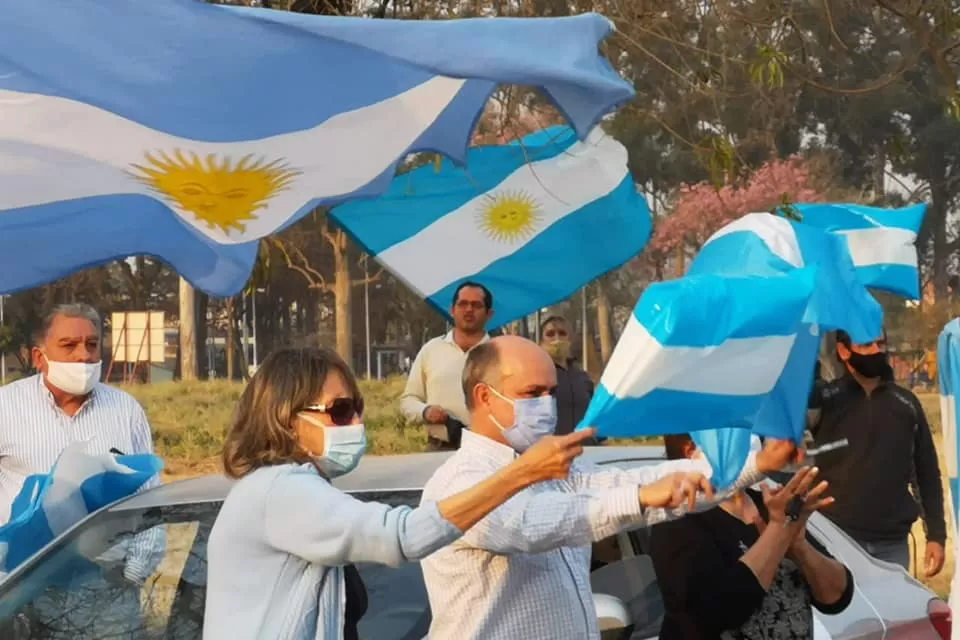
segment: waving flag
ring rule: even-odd
[[[87,442],[77,442],[66,448],[48,474],[27,477],[21,492],[13,502],[10,521],[0,528],[0,570],[9,572],[86,516],[111,503],[133,494],[163,468],[163,461],[156,456],[145,454],[114,457],[108,454],[94,455],[84,453]]]
[[[736,480],[750,451],[752,434],[800,442],[804,431],[807,402],[823,329],[845,328],[855,340],[865,342],[881,334],[882,309],[859,282],[845,242],[828,232],[767,214],[750,214],[724,227],[708,240],[684,278],[651,286],[643,293],[604,373],[582,424],[596,426],[600,436],[629,436],[690,433],[714,467],[713,481],[722,488]]]
[[[855,342],[868,342],[879,335],[882,324],[882,308],[863,286],[843,239],[826,231],[767,213],[752,213],[730,223],[711,236],[691,264],[688,275],[707,273],[740,276],[745,275],[762,276],[786,273],[808,266],[816,266],[816,284],[812,298],[804,316],[804,322],[828,330],[842,328],[849,333]]]
[[[960,478],[958,478],[958,464],[960,441],[958,437],[958,408],[957,401],[960,396],[960,319],[954,319],[946,325],[939,336],[937,355],[937,369],[940,392],[940,406],[941,426],[943,437],[943,448],[946,464],[954,527],[953,538],[955,553],[960,553],[960,532],[958,528],[960,521]],[[953,611],[960,606],[960,570],[954,574],[950,592],[950,606]]]
[[[920,297],[916,240],[925,215],[927,204],[918,204],[896,209],[887,209],[854,204],[835,204],[805,203],[792,205],[801,215],[804,224],[831,231],[845,238],[860,281],[866,286],[915,300]]]
[[[584,137],[606,112],[633,96],[633,91],[598,53],[598,43],[613,29],[609,20],[594,14],[558,19],[438,21],[392,21],[319,17],[256,9],[238,10],[191,0],[154,1],[38,0],[5,6],[0,33],[0,251],[8,258],[0,275],[0,294],[35,286],[88,266],[135,254],[152,254],[167,261],[199,288],[215,295],[232,295],[242,288],[256,259],[258,239],[294,222],[316,205],[378,194],[388,187],[397,163],[410,151],[430,149],[462,161],[475,122],[498,82],[540,87]]]
[[[650,237],[651,219],[646,201],[637,191],[627,166],[627,149],[596,127],[582,143],[569,127],[551,127],[508,145],[471,148],[465,170],[443,161],[438,171],[432,164],[396,177],[387,193],[375,200],[350,202],[334,209],[332,215],[377,260],[445,315],[449,310],[456,287],[466,279],[481,282],[494,293],[495,323],[499,326],[563,299],[597,277],[638,255]]]
[[[697,275],[652,285],[642,294],[604,371],[582,424],[596,426],[601,437],[622,437],[692,432],[720,427],[752,428],[750,418],[759,412],[783,372],[803,324],[802,319],[815,288],[815,271],[801,268],[787,275],[763,277],[730,277],[718,275]]]

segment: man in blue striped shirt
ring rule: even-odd
[[[0,388],[0,525],[9,519],[11,506],[28,476],[48,473],[65,447],[74,442],[87,442],[87,451],[92,454],[115,453],[133,454],[153,452],[151,431],[143,409],[132,396],[120,390],[100,383],[101,365],[101,321],[96,311],[85,303],[56,306],[44,319],[35,336],[31,362],[40,373]],[[148,533],[136,539],[126,561],[125,576],[141,583],[151,573],[150,558],[163,548],[160,536]],[[159,476],[146,483],[144,488],[159,485]],[[161,549],[151,549],[157,543]]]

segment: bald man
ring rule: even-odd
[[[623,470],[576,462],[567,480],[540,484],[523,491],[488,516],[455,543],[429,556],[422,564],[433,617],[430,638],[474,638],[512,640],[598,639],[600,635],[589,579],[590,544],[625,530],[674,519],[693,509],[707,509],[737,491],[760,482],[764,473],[782,468],[793,459],[796,449],[791,443],[769,441],[762,451],[752,454],[733,488],[714,498],[706,479],[713,471],[703,459],[671,461],[654,467]],[[471,417],[471,429],[463,433],[461,447],[433,476],[423,492],[423,500],[440,500],[477,483],[511,462],[518,454],[555,429],[557,412],[554,394],[558,382],[552,358],[536,344],[516,336],[502,336],[474,348],[468,355],[463,375],[464,394]]]

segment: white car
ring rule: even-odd
[[[0,582],[0,637],[9,640],[124,638],[199,639],[205,598],[207,537],[232,482],[221,476],[206,476],[161,486],[111,505],[79,523]],[[818,640],[879,639],[947,640],[950,635],[950,611],[946,603],[897,566],[872,559],[854,542],[818,513],[808,523],[809,530],[833,555],[849,567],[856,579],[856,591],[850,606],[838,616],[815,614]],[[619,534],[594,546],[595,556],[607,563],[592,572],[591,579],[604,639],[656,639],[663,616],[663,606],[647,547],[647,531],[641,529]],[[360,636],[369,640],[419,640],[427,635],[431,617],[420,567],[414,563],[395,568],[362,563],[358,567],[368,591],[369,607],[360,624]],[[425,482],[449,454],[436,453],[364,458],[357,470],[334,483],[361,499],[417,506]],[[605,447],[589,447],[584,454],[588,461],[627,468],[663,462],[663,447]],[[153,545],[155,573],[142,585],[124,578],[122,557],[129,545]]]

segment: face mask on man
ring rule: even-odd
[[[355,469],[365,452],[367,443],[364,424],[332,427],[325,425],[316,418],[303,412],[300,417],[313,425],[322,429],[324,437],[324,447],[321,455],[311,452],[318,466],[330,478],[341,476]]]
[[[552,396],[541,396],[533,398],[524,398],[514,399],[508,398],[490,386],[493,393],[513,406],[515,415],[515,423],[509,427],[504,427],[491,414],[491,419],[503,434],[504,438],[511,447],[519,453],[524,452],[545,436],[552,435],[555,431],[557,420],[557,410],[556,399]]]
[[[890,369],[887,354],[883,352],[879,352],[870,354],[861,354],[851,350],[849,361],[851,367],[858,373],[864,377],[869,379],[873,379],[882,377],[888,373]]]
[[[544,348],[554,361],[561,364],[566,364],[569,359],[571,345],[568,341],[562,340],[556,340],[545,344]]]
[[[89,394],[100,380],[101,372],[101,362],[92,363],[74,362],[62,362],[51,360],[45,353],[44,356],[48,363],[46,379],[50,384],[66,393],[74,395],[81,396]]]

